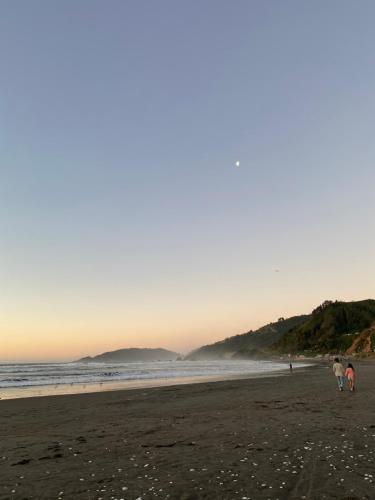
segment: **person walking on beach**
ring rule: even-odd
[[[347,377],[350,391],[354,391],[355,387],[355,371],[353,366],[350,362],[345,372],[345,376]]]
[[[334,358],[333,370],[334,374],[336,377],[338,385],[340,391],[343,391],[343,387],[345,372],[345,370],[342,364],[338,358]]]

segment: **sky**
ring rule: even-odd
[[[356,300],[375,297],[375,195],[375,58],[374,1],[320,1],[204,0],[200,2],[128,0],[64,0],[2,0],[0,10],[0,361],[68,360],[124,347],[163,347],[181,352],[255,328],[278,318],[309,312],[325,299]]]

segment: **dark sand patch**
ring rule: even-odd
[[[106,500],[135,499],[268,499],[277,500],[374,499],[375,417],[375,364],[358,364],[358,392],[337,392],[333,375],[327,367],[320,366],[288,376],[211,383],[134,391],[130,393],[125,391],[78,395],[0,401],[0,499],[101,499]]]

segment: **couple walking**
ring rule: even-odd
[[[354,391],[355,387],[355,371],[353,366],[350,362],[346,369],[346,371],[339,359],[335,358],[333,366],[333,371],[336,377],[338,385],[340,391],[343,391],[344,379],[346,376],[348,381],[350,391]]]

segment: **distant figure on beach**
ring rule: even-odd
[[[291,375],[293,372],[293,368],[292,363],[289,364],[290,371]]]
[[[343,387],[345,374],[345,370],[342,364],[339,359],[340,358],[336,358],[334,359],[333,370],[334,374],[336,377],[338,385],[340,391],[343,391]]]
[[[355,371],[353,366],[350,362],[345,372],[345,376],[347,377],[350,391],[354,391],[355,387]]]

